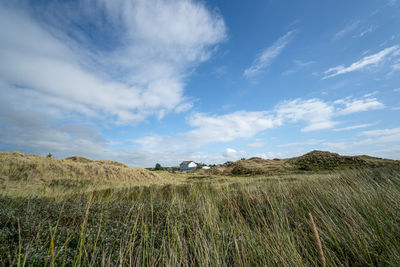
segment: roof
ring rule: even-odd
[[[192,161],[182,161],[184,162],[180,163],[180,166],[184,165],[188,165],[193,162],[194,163],[196,162]]]

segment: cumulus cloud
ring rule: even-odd
[[[343,115],[370,110],[383,108],[384,107],[383,103],[379,102],[376,98],[366,98],[358,99],[346,98],[342,100],[335,101],[335,104],[339,104],[344,106],[344,107],[337,110],[338,114]]]
[[[325,79],[333,77],[354,71],[358,71],[371,66],[375,66],[382,63],[386,60],[390,60],[395,57],[397,57],[400,50],[398,45],[397,45],[382,50],[375,54],[368,56],[363,57],[362,59],[351,64],[350,66],[346,67],[342,65],[331,68],[324,72],[325,75],[324,78]]]
[[[283,102],[276,107],[276,112],[278,117],[282,120],[288,120],[292,122],[305,121],[309,124],[301,130],[305,132],[332,128],[336,123],[332,119],[335,110],[333,106],[319,99],[301,100],[303,99],[294,99],[296,100],[287,101]]]
[[[223,153],[223,157],[228,158],[226,159],[236,160],[246,156],[246,152],[244,151],[237,151],[234,149],[230,148],[226,148],[224,152]]]
[[[74,155],[84,155],[98,160],[107,154],[112,159],[114,153],[107,148],[108,142],[101,134],[98,128],[92,124],[84,123],[71,123],[60,125],[52,118],[44,115],[21,110],[4,101],[0,101],[0,133],[1,147],[6,148],[9,146],[14,150],[20,150],[29,152],[42,154],[51,152],[54,156],[63,157]]]
[[[277,118],[267,111],[254,112],[244,111],[238,111],[233,113],[221,115],[210,115],[203,113],[196,113],[188,118],[188,124],[191,126],[196,128],[184,134],[186,137],[196,142],[201,144],[213,142],[225,142],[234,140],[238,138],[251,137],[260,132],[281,125],[281,121]]]
[[[165,1],[118,0],[114,1],[91,0],[77,3],[50,2],[40,7],[46,11],[42,17],[35,13],[35,9],[27,4],[18,6],[0,4],[0,58],[0,80],[2,84],[18,89],[10,95],[4,87],[0,88],[3,98],[32,96],[31,100],[37,107],[46,106],[65,114],[74,112],[88,117],[105,118],[112,122],[123,123],[139,122],[152,115],[160,117],[171,111],[180,112],[187,111],[191,106],[184,96],[184,77],[190,72],[192,67],[209,58],[214,45],[225,39],[225,27],[223,19],[217,14],[209,11],[203,4],[185,0]],[[92,25],[93,39],[83,29],[86,24]]]
[[[290,31],[281,37],[272,45],[268,47],[256,58],[251,66],[244,71],[244,76],[247,78],[251,78],[259,74],[271,64],[274,59],[280,55],[284,48],[288,45],[291,40],[294,33],[293,31]]]
[[[349,97],[331,102],[315,98],[306,100],[300,99],[296,99],[282,102],[275,106],[273,110],[255,111],[241,111],[220,115],[213,115],[202,113],[194,113],[188,119],[189,125],[196,128],[183,134],[187,138],[198,144],[203,144],[215,142],[225,142],[232,141],[239,138],[248,138],[253,137],[257,134],[266,130],[278,127],[284,124],[302,122],[307,124],[300,131],[307,132],[333,128],[338,123],[335,118],[353,113],[377,109],[385,106],[375,98],[365,97],[359,98],[355,98]]]

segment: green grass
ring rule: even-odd
[[[58,187],[71,189],[68,194],[61,194],[61,190],[43,196],[33,195],[26,197],[22,194],[2,192],[0,199],[0,261],[2,265],[31,266],[104,266],[125,265],[146,266],[150,265],[219,266],[317,266],[322,263],[309,214],[311,213],[318,232],[327,266],[400,266],[400,168],[396,166],[370,168],[338,170],[321,173],[312,173],[265,175],[241,177],[216,177],[209,174],[192,174],[175,178],[181,182],[172,184],[141,186],[126,184],[122,187],[112,185],[87,191],[78,190],[81,185],[63,181],[56,182]],[[18,190],[25,190],[21,184]],[[29,176],[25,181],[29,185]]]

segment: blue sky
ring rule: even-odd
[[[57,158],[79,155],[95,159],[109,159],[121,161],[133,166],[152,167],[157,161],[163,165],[176,165],[184,159],[207,163],[217,163],[255,156],[266,158],[298,156],[316,148],[349,155],[364,154],[400,160],[400,1],[247,1],[138,0],[24,1],[0,1],[0,150],[42,154],[52,153]]]

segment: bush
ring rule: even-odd
[[[164,170],[164,168],[158,163],[156,163],[154,170]]]

